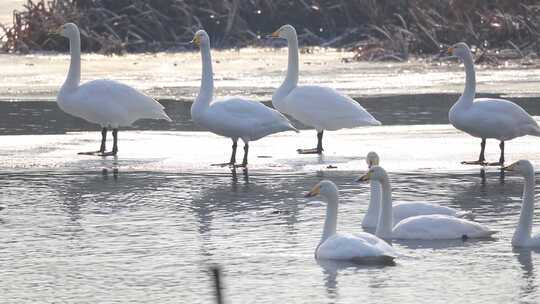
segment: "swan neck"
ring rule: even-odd
[[[274,95],[273,100],[277,99],[278,100],[284,99],[298,84],[299,72],[299,50],[297,36],[292,34],[288,39],[288,62],[286,78],[282,84],[278,89]]]
[[[512,241],[512,245],[523,245],[530,239],[532,230],[532,224],[534,212],[534,193],[535,181],[534,172],[532,172],[525,176],[525,180],[523,192],[522,205],[518,225],[514,234]]]
[[[81,49],[80,34],[74,36],[69,38],[70,46],[70,65],[68,74],[62,89],[74,90],[78,87],[80,83],[81,67]]]
[[[370,183],[370,199],[366,215],[364,220],[373,221],[376,226],[379,217],[379,213],[381,204],[381,183],[377,181],[371,180]]]
[[[475,96],[476,85],[475,72],[474,64],[472,56],[469,52],[463,59],[465,69],[466,77],[465,88],[461,98],[460,97],[460,102],[467,105],[472,104],[473,100]]]
[[[379,215],[378,222],[375,235],[382,238],[392,238],[393,218],[391,187],[387,177],[385,179],[381,181],[382,194],[381,203],[381,207]]]
[[[326,197],[327,201],[326,216],[322,236],[319,244],[322,244],[328,238],[336,233],[337,220],[338,204],[338,199],[337,195],[330,197]]]
[[[213,75],[212,62],[210,49],[210,45],[207,43],[201,43],[200,47],[202,62],[202,71],[201,84],[199,92],[194,105],[197,107],[208,107],[213,97],[213,88],[214,90]]]

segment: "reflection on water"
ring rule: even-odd
[[[538,284],[536,280],[535,269],[534,271],[533,253],[540,254],[540,248],[533,249],[527,248],[514,248],[513,251],[516,255],[518,261],[521,266],[522,272],[522,286],[520,289],[519,298],[522,303],[534,303],[538,298],[532,295],[538,294]]]
[[[340,187],[339,231],[361,231],[361,219],[367,208],[368,185],[354,183],[356,172],[342,171],[284,174],[250,172],[249,179],[244,179],[242,171],[203,174],[140,172],[123,171],[120,165],[115,179],[110,160],[102,165],[108,171],[54,172],[4,172],[0,177],[2,188],[2,203],[8,206],[0,215],[0,227],[4,245],[0,245],[1,277],[11,279],[0,281],[2,302],[66,302],[185,303],[212,303],[214,290],[207,270],[208,265],[218,264],[223,267],[225,297],[229,303],[359,303],[417,302],[444,303],[473,299],[479,302],[532,302],[540,296],[536,280],[537,253],[512,249],[510,242],[519,215],[522,180],[510,176],[502,185],[497,172],[487,172],[484,183],[476,174],[426,173],[390,174],[396,198],[403,200],[427,200],[474,212],[477,220],[500,232],[493,239],[485,240],[431,242],[397,241],[392,244],[400,254],[394,267],[359,266],[328,261],[315,261],[313,252],[322,232],[325,207],[309,203],[302,197],[306,190],[323,178],[331,178]]]

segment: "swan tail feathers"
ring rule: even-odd
[[[529,132],[529,135],[535,136],[539,136],[540,138],[540,127],[536,126],[533,126]]]
[[[155,111],[151,113],[148,117],[144,117],[150,119],[165,120],[169,122],[172,122],[172,119],[162,110],[158,111]]]

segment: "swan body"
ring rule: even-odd
[[[515,171],[522,175],[525,180],[523,192],[522,205],[518,224],[512,239],[512,245],[518,247],[540,247],[540,234],[531,237],[534,211],[534,200],[535,174],[533,165],[527,160],[521,160],[503,169],[510,171]]]
[[[384,239],[404,239],[427,240],[460,239],[458,238],[477,238],[488,237],[496,232],[478,223],[463,219],[451,216],[438,214],[424,215],[420,215],[406,218],[399,222],[394,227],[393,218],[393,213],[391,193],[391,188],[387,173],[382,167],[376,166],[372,166],[366,174],[358,180],[363,181],[373,180],[380,182],[382,190],[381,207],[375,235]]]
[[[318,134],[318,144],[316,149],[299,149],[299,153],[316,153],[321,154],[323,150],[322,145],[322,135],[324,130],[328,130],[332,131],[344,128],[352,128],[360,126],[374,126],[382,124],[377,120],[357,102],[351,98],[342,94],[331,88],[318,86],[298,86],[299,70],[299,64],[298,43],[296,31],[291,25],[285,25],[272,34],[272,37],[283,38],[288,41],[288,49],[289,53],[287,75],[283,83],[272,96],[272,103],[274,107],[281,112],[289,115],[296,119],[305,125],[310,126],[316,129]]]
[[[246,166],[247,162],[248,142],[256,140],[271,134],[290,130],[297,131],[291,124],[286,117],[277,111],[266,106],[259,102],[238,97],[234,97],[213,101],[213,76],[210,49],[210,40],[208,35],[205,31],[201,30],[195,34],[194,42],[200,46],[203,68],[201,86],[199,93],[191,108],[191,112],[192,118],[196,124],[214,133],[222,136],[231,138],[233,141],[233,154],[228,165],[234,165],[235,161],[236,145],[237,140],[240,139],[245,143],[245,148],[244,160],[241,166]]]
[[[343,233],[337,233],[328,238],[328,239],[317,248],[316,257],[320,259],[339,260],[346,260],[361,263],[366,263],[379,261],[385,263],[392,261],[396,257],[395,252],[391,246],[380,238],[368,233],[363,232],[355,235]]]
[[[60,108],[67,113],[81,118],[104,127],[117,128],[123,126],[130,126],[136,121],[140,119],[164,119],[171,122],[171,119],[164,113],[163,108],[157,101],[131,87],[113,80],[100,79],[88,82],[81,85],[74,91],[62,87],[58,96],[57,101]]]
[[[81,64],[80,33],[77,26],[72,23],[67,23],[58,30],[59,34],[69,39],[71,59],[68,75],[57,96],[57,103],[64,112],[102,126],[102,143],[99,151],[81,154],[90,154],[99,153],[104,156],[117,154],[117,138],[118,128],[122,126],[129,126],[134,122],[140,119],[158,119],[171,120],[163,110],[163,106],[155,100],[131,87],[115,81],[103,79],[91,81],[80,85]],[[107,128],[113,128],[114,144],[112,152],[105,153],[105,144]]]
[[[352,128],[360,126],[375,125],[380,125],[380,123],[355,101],[352,99],[339,93],[332,88],[316,86],[298,86],[280,101],[273,98],[273,104],[276,109],[283,113],[290,115],[304,124],[313,127],[318,131],[326,130],[333,131],[345,128]]]
[[[324,180],[317,184],[305,197],[311,197],[321,195],[327,204],[326,215],[322,237],[315,251],[315,258],[320,259],[345,260],[357,263],[391,263],[397,255],[394,249],[387,243],[383,240],[371,234],[363,233],[353,235],[336,232],[338,205],[338,190],[335,184],[330,181]]]
[[[427,215],[438,214],[451,216],[472,218],[473,217],[472,213],[457,210],[457,209],[426,202],[397,202],[392,204],[393,224],[394,225],[407,218],[420,215]],[[370,199],[367,211],[362,221],[362,227],[367,228],[376,228],[377,226],[380,211],[381,199],[381,184],[374,180],[370,180]],[[379,157],[376,152],[369,152],[366,158],[366,162],[369,168],[379,165]]]
[[[466,75],[466,82],[464,92],[458,100],[451,108],[449,112],[449,121],[455,128],[471,135],[482,139],[480,156],[478,161],[468,162],[463,162],[466,164],[485,164],[484,152],[486,139],[489,138],[497,139],[501,142],[500,146],[501,152],[500,158],[498,163],[491,163],[503,165],[504,161],[504,142],[519,137],[527,135],[540,136],[540,128],[535,120],[522,108],[518,105],[508,100],[491,98],[475,98],[476,88],[475,72],[472,54],[468,46],[464,43],[458,43],[448,50],[464,63]]]
[[[469,238],[479,238],[488,237],[494,233],[482,225],[478,223],[455,217],[441,214],[433,214],[429,215],[424,215],[409,217],[397,223],[394,227],[392,233],[392,238],[397,239],[439,240],[442,239],[459,239],[464,237]]]
[[[204,112],[192,111],[194,121],[201,126],[214,133],[225,137],[234,138],[240,138],[246,142],[257,140],[270,134],[284,131],[295,130],[287,119],[278,112],[267,107],[259,102],[237,97],[230,98],[214,101]]]

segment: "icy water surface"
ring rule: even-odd
[[[133,128],[120,130],[119,157],[109,158],[76,155],[80,151],[95,150],[99,144],[98,128],[61,112],[52,100],[65,72],[67,56],[0,57],[8,68],[2,75],[0,110],[0,204],[7,208],[0,212],[0,291],[0,303],[214,303],[209,265],[222,266],[226,303],[536,303],[540,297],[539,252],[512,249],[510,242],[519,214],[522,179],[509,174],[501,175],[499,169],[459,165],[460,161],[478,158],[479,141],[448,126],[447,111],[460,92],[464,75],[457,65],[443,68],[415,64],[391,65],[355,63],[348,66],[337,59],[341,53],[329,51],[308,59],[305,82],[326,83],[352,94],[385,125],[324,133],[325,155],[296,155],[295,148],[315,146],[315,132],[297,124],[302,132],[276,134],[250,144],[250,172],[210,166],[229,159],[231,141],[199,130],[189,118],[190,101],[196,92],[200,70],[198,54],[185,54],[175,67],[176,55],[110,58],[89,55],[84,58],[90,64],[96,58],[116,63],[87,65],[87,78],[106,76],[123,80],[160,98],[174,122],[139,121]],[[392,182],[395,200],[423,200],[474,212],[478,221],[500,232],[492,239],[475,241],[393,242],[400,255],[395,266],[379,267],[317,262],[312,255],[321,235],[325,206],[302,197],[320,179],[331,179],[340,187],[339,231],[358,232],[369,198],[368,185],[354,182],[366,169],[364,157],[371,149],[378,152]],[[281,80],[284,52],[266,51],[271,61],[256,60],[256,51],[240,51],[252,56],[254,72],[237,68],[217,81],[221,94],[251,95],[268,102],[273,88]],[[509,95],[533,115],[540,115],[539,73],[533,68],[512,67],[498,70],[480,70],[480,92]],[[540,165],[540,139],[524,137],[506,143],[508,162],[524,158]],[[222,72],[244,64],[217,55]],[[485,156],[490,160],[498,159],[498,143],[489,140]],[[254,77],[268,68],[270,77]]]

